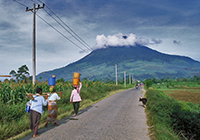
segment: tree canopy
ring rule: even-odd
[[[10,70],[12,71],[8,74],[12,75],[12,77],[13,77],[19,81],[20,80],[25,80],[28,76],[29,78],[29,73],[30,75],[29,70],[29,69],[26,65],[22,65],[22,66],[18,68],[17,72],[14,70]]]

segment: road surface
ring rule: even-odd
[[[139,102],[139,97],[142,97],[141,89],[132,89],[123,91],[109,97],[79,112],[78,116],[75,117],[72,115],[57,122],[61,125],[55,127],[50,123],[47,128],[43,128],[38,131],[40,136],[36,138],[32,138],[33,133],[29,135],[22,139],[23,140],[31,139],[36,140],[150,140],[148,133],[148,127],[146,123],[146,116],[142,102]]]

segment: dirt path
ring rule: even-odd
[[[52,139],[61,140],[72,140],[70,139],[77,140],[150,140],[148,133],[148,127],[146,123],[146,115],[143,108],[142,103],[138,101],[138,98],[142,96],[141,89],[132,89],[130,90],[122,91],[103,100],[79,112],[78,116],[74,117],[75,116],[70,116],[57,122],[61,125],[54,127],[51,123],[47,128],[43,128],[39,130],[39,138],[32,138],[32,134],[29,135],[22,139],[23,140],[31,139],[38,140],[48,140],[46,139],[54,140]]]

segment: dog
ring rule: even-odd
[[[142,101],[144,107],[146,107],[147,99],[145,98],[141,98],[143,97],[139,98],[139,101]]]

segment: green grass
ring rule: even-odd
[[[170,108],[167,103],[169,102],[169,98],[166,98],[162,95],[157,91],[153,90],[149,90],[146,92],[146,96],[148,100],[146,111],[148,120],[147,123],[150,127],[150,138],[156,140],[181,140],[173,130],[170,125],[171,124],[170,113],[171,112]]]
[[[166,139],[173,140],[177,140],[185,138],[190,139],[196,138],[200,137],[199,131],[200,127],[200,121],[199,117],[200,117],[199,94],[199,89],[198,84],[192,82],[186,83],[188,82],[175,82],[169,86],[169,83],[165,83],[157,85],[153,84],[151,90],[147,90],[146,95],[148,101],[146,110],[148,121],[151,139],[160,140]]]

